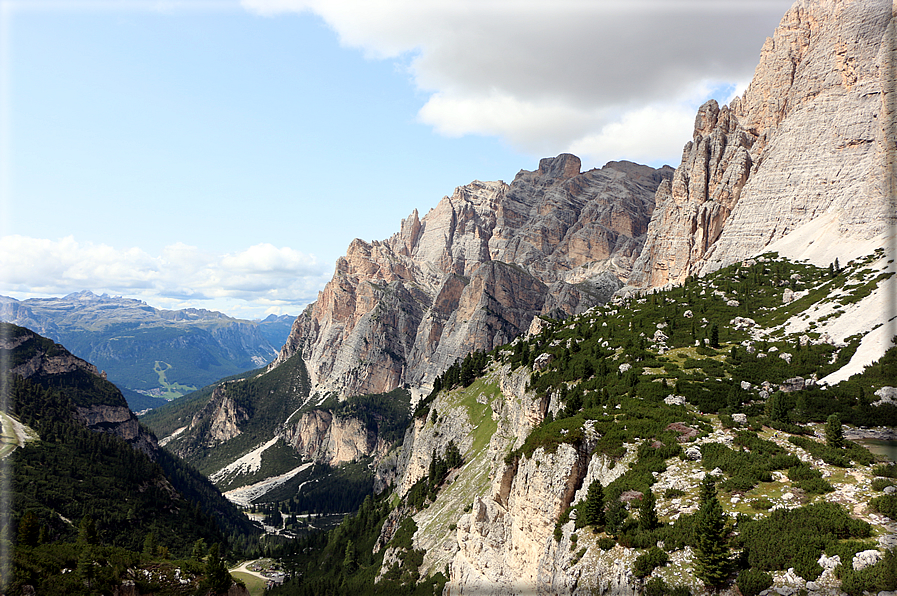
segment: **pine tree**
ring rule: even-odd
[[[647,532],[655,529],[658,525],[658,519],[656,511],[656,498],[649,487],[642,498],[639,510],[639,526],[640,530]]]
[[[585,520],[587,524],[598,527],[603,526],[605,522],[604,505],[604,492],[601,484],[597,479],[590,484],[587,494],[585,508]]]
[[[628,514],[622,502],[618,500],[614,500],[610,505],[606,514],[606,531],[615,536],[619,533],[628,515]]]
[[[39,543],[40,533],[42,527],[37,516],[34,512],[29,510],[23,516],[19,523],[18,534],[18,546],[36,547]]]
[[[229,589],[233,582],[224,562],[220,557],[220,547],[218,543],[214,543],[210,549],[205,568],[205,577],[201,585],[211,592],[216,594],[225,592]]]
[[[706,586],[714,588],[722,585],[728,576],[730,567],[729,550],[727,539],[726,517],[716,496],[715,478],[708,474],[702,483],[700,491],[700,506],[697,516],[695,531],[695,574]]]
[[[829,447],[840,449],[844,447],[844,440],[841,422],[837,414],[836,413],[830,415],[827,420],[825,430],[826,442]]]
[[[343,562],[343,568],[346,573],[351,573],[356,568],[356,552],[353,540],[349,540],[346,546]]]

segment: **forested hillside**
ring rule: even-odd
[[[845,435],[867,426],[886,431],[897,426],[897,407],[892,398],[897,349],[850,379],[831,385],[819,381],[848,364],[862,338],[839,344],[813,328],[822,317],[837,318],[893,274],[879,254],[828,269],[787,261],[771,253],[666,290],[625,297],[564,321],[543,320],[527,335],[489,353],[474,353],[439,376],[433,393],[419,404],[405,438],[393,492],[387,491],[329,534],[309,536],[284,546],[286,565],[297,569],[299,578],[280,589],[282,594],[402,593],[439,594],[439,586],[499,594],[532,589],[578,594],[598,590],[614,593],[696,594],[708,589],[738,590],[751,596],[773,585],[812,591],[842,589],[851,595],[897,588],[894,469]]]
[[[28,429],[29,440],[20,442],[2,461],[3,486],[11,488],[12,507],[3,511],[2,535],[16,544],[11,567],[2,571],[8,594],[19,594],[30,584],[41,594],[109,593],[127,581],[164,590],[171,580],[140,575],[147,566],[173,571],[182,560],[188,583],[199,585],[207,572],[202,559],[213,544],[221,554],[243,545],[259,531],[194,468],[156,446],[154,437],[139,426],[116,388],[58,345],[21,328],[4,324],[2,331],[2,356],[10,365],[0,382],[5,415],[4,434],[11,419]]]

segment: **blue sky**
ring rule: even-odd
[[[298,314],[332,275],[334,262],[354,237],[370,240],[388,238],[415,207],[423,214],[456,187],[476,179],[511,181],[519,169],[536,169],[539,158],[569,151],[581,156],[584,168],[599,167],[613,158],[676,166],[699,104],[712,96],[723,103],[748,83],[763,43],[791,3],[779,1],[647,0],[534,3],[529,1],[275,0],[152,2],[122,0],[47,2],[0,1],[0,131],[1,135],[0,293],[18,298],[63,294],[84,289],[136,297],[163,308],[203,307],[250,319],[272,312]]]

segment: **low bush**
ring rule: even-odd
[[[756,596],[761,592],[773,585],[773,577],[768,573],[754,568],[750,568],[741,571],[737,576],[736,583],[743,596]]]
[[[870,500],[870,506],[873,510],[894,520],[897,520],[897,494],[887,494]]]
[[[875,476],[891,478],[897,478],[897,463],[892,464],[884,464],[875,466],[872,471]]]
[[[894,481],[888,478],[874,478],[871,484],[871,488],[876,491],[882,491],[889,486],[894,485]]]
[[[669,561],[669,557],[666,552],[654,545],[636,558],[633,569],[633,573],[636,577],[641,578],[645,577],[651,574],[656,567],[665,566]]]
[[[854,519],[837,503],[823,502],[789,510],[781,509],[773,511],[771,515],[762,519],[740,521],[737,541],[748,553],[748,565],[762,571],[783,570],[793,567],[800,576],[808,580],[816,579],[823,569],[816,562],[823,550],[840,540],[851,538],[869,538],[872,530],[869,524],[861,520]]]

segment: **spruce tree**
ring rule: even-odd
[[[212,593],[217,594],[225,592],[229,589],[233,582],[231,577],[224,562],[220,557],[220,547],[217,542],[210,548],[205,567],[205,577],[201,585]]]
[[[628,515],[624,505],[620,500],[614,500],[610,505],[606,514],[606,528],[607,532],[615,536],[618,535]]]
[[[715,478],[707,473],[702,483],[700,493],[700,506],[697,516],[695,528],[695,574],[706,586],[714,588],[722,585],[728,576],[730,567],[729,552],[727,540],[726,517],[716,496],[715,483]]]
[[[828,417],[825,428],[826,442],[829,447],[840,449],[844,447],[844,440],[842,428],[839,416],[835,413]]]
[[[604,494],[602,485],[597,479],[590,484],[586,498],[585,511],[585,520],[587,524],[598,527],[603,526],[605,522],[604,505]]]
[[[643,531],[648,532],[654,529],[658,526],[658,519],[656,511],[656,498],[649,487],[642,498],[639,510],[639,528]]]
[[[350,573],[355,570],[356,564],[356,554],[354,542],[350,539],[346,546],[343,562],[343,569],[346,573]]]

